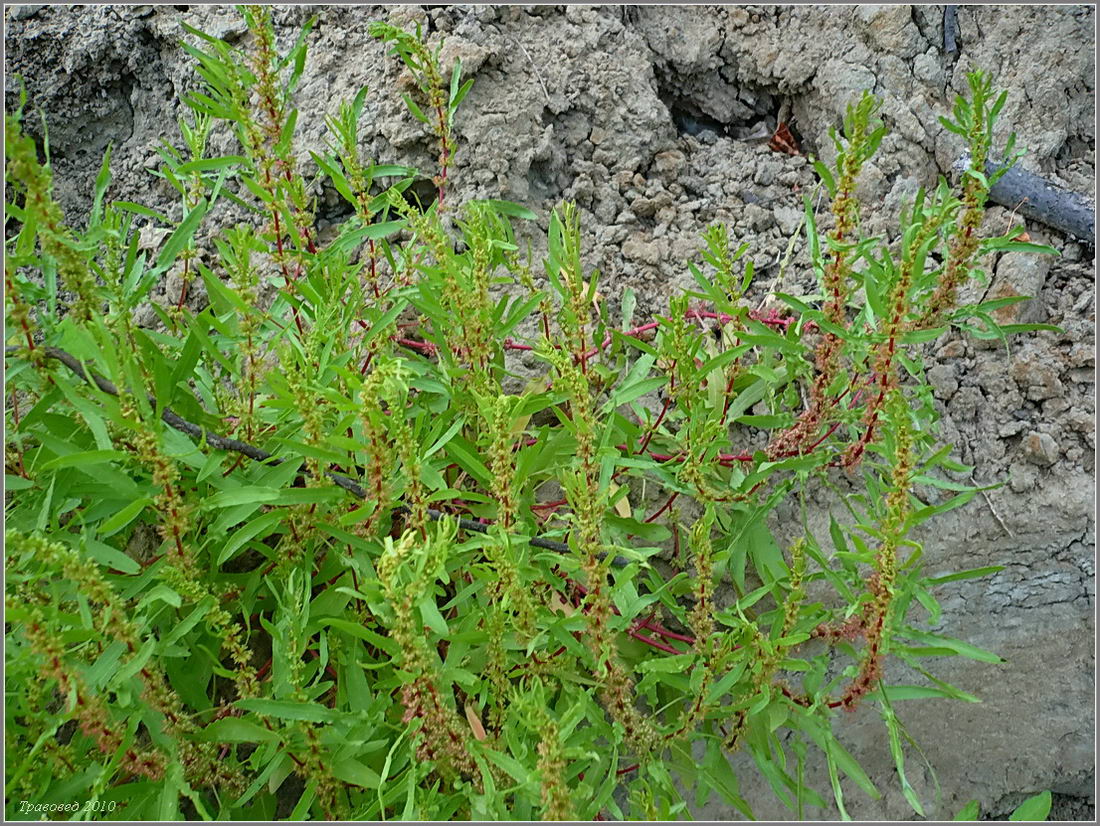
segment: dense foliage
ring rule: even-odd
[[[863,702],[879,706],[906,798],[923,811],[905,776],[906,737],[894,705],[913,698],[977,699],[926,672],[923,658],[957,654],[997,663],[997,656],[926,628],[940,620],[934,585],[994,568],[929,579],[910,530],[975,494],[941,472],[963,469],[936,440],[936,417],[919,350],[952,326],[982,337],[1004,336],[988,314],[1013,299],[959,308],[958,293],[991,250],[1041,249],[1006,237],[979,239],[993,122],[1004,102],[979,73],[945,125],[968,142],[972,166],[955,192],[944,182],[916,197],[894,238],[862,237],[854,183],[884,135],[869,94],[850,107],[834,168],[816,164],[832,209],[827,233],[807,198],[804,224],[819,294],[779,297],[783,313],[749,310],[752,265],[720,225],[705,230],[695,292],[675,299],[660,318],[635,320],[633,295],[612,313],[583,265],[578,209],[565,203],[550,216],[547,259],[536,267],[517,247],[516,228],[534,213],[502,200],[455,203],[447,187],[457,149],[452,120],[470,84],[446,73],[421,37],[379,23],[373,30],[406,66],[409,109],[440,152],[430,205],[411,196],[419,172],[362,158],[359,136],[365,91],[329,116],[330,151],[312,156],[320,177],[355,213],[325,242],[315,229],[313,191],[296,154],[293,91],[304,65],[309,29],[281,55],[266,8],[242,8],[250,33],[242,49],[189,29],[202,89],[190,95],[180,148],[164,145],[160,174],[180,195],[175,218],[126,200],[109,200],[109,157],[105,158],[85,228],[68,227],[51,193],[51,170],[13,112],[6,118],[8,217],[6,249],[7,763],[8,817],[28,816],[19,801],[59,806],[76,800],[89,818],[677,818],[714,794],[751,817],[726,755],[747,749],[768,785],[794,810],[831,803],[802,779],[808,747],[824,754],[840,814],[846,792],[879,793],[832,731],[836,715]],[[803,526],[791,545],[773,538],[777,506],[832,485],[839,505],[826,537]],[[136,325],[134,313],[164,278],[177,285],[154,330]],[[231,202],[254,218],[198,241],[218,202]],[[209,157],[208,137],[232,129],[241,154]],[[888,657],[910,664],[920,685],[887,684]],[[142,248],[142,229],[168,227],[158,251]],[[186,298],[200,279],[210,303],[196,314]]]

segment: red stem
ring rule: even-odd
[[[648,636],[638,633],[637,628],[644,628],[666,638],[681,640],[693,645],[694,639],[685,637],[662,627],[658,625],[653,625],[648,618],[644,623],[635,626],[627,631],[629,635],[651,646],[672,654],[681,654],[682,652]],[[588,595],[588,589],[584,586],[567,576],[556,568],[556,572],[582,597]],[[615,606],[611,606],[613,611],[617,616],[622,614]]]
[[[666,396],[663,402],[662,408],[657,418],[644,436],[638,448],[638,453],[644,453],[657,429],[659,428],[671,406],[672,401],[671,396]]]
[[[189,269],[190,259],[184,259],[184,268],[182,276],[182,283],[181,290],[177,306],[177,311],[182,311],[187,295],[189,283]]]
[[[679,492],[674,492],[660,509],[644,520],[645,523],[649,523],[653,521],[663,514],[667,510],[668,510],[679,496]]]
[[[585,369],[588,360],[611,346],[614,337],[609,333],[600,344],[574,355],[575,360]],[[686,319],[717,319],[723,324],[736,319],[728,314],[699,310],[688,310],[685,314]],[[752,311],[749,316],[762,323],[782,327],[785,331],[795,319],[791,318],[780,318],[773,313],[766,315],[760,315]],[[643,334],[660,326],[659,322],[653,321],[635,327],[622,334],[628,337],[638,338]],[[534,351],[534,347],[519,343],[509,336],[501,342],[502,349],[517,351]],[[426,353],[425,343],[406,338],[397,339],[397,343]],[[543,321],[543,331],[546,338],[550,340],[549,320],[544,314]],[[359,319],[357,323],[366,328],[366,323]],[[436,350],[432,344],[432,354]]]
[[[12,401],[13,429],[18,431],[20,420],[18,401],[15,388],[13,387],[11,395]],[[23,456],[23,451],[20,449],[16,451],[19,473],[23,478],[30,478],[25,468]]]

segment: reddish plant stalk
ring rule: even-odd
[[[658,518],[669,509],[679,496],[679,491],[673,493],[657,511],[644,520],[645,523],[650,523]]]
[[[575,361],[584,369],[588,360],[610,347],[613,342],[613,337],[609,332],[599,345],[585,349],[574,355]],[[684,317],[690,319],[715,319],[724,324],[737,319],[727,314],[698,310],[689,310]],[[782,318],[772,313],[765,315],[753,312],[749,316],[763,323],[787,329],[794,319],[790,318]],[[659,328],[660,322],[651,321],[623,332],[624,336],[638,338],[646,333]],[[522,344],[507,336],[501,343],[502,349],[527,352],[535,350],[533,346]],[[400,344],[430,354],[435,354],[434,345],[430,353],[423,348],[423,343],[412,339],[405,338],[396,340]],[[551,337],[549,318],[543,313],[543,332],[548,341]],[[366,328],[365,323],[359,320],[359,324]]]
[[[184,268],[182,276],[182,282],[180,294],[176,307],[177,311],[182,311],[187,295],[189,283],[189,270],[190,258],[184,258]]]
[[[14,430],[18,430],[20,421],[20,417],[18,401],[15,388],[13,387],[11,395],[12,403],[11,402],[13,419]],[[16,453],[19,475],[25,478],[29,478],[24,464],[23,453],[21,449],[17,449]]]
[[[653,436],[663,421],[671,406],[672,402],[671,396],[666,396],[663,402],[661,411],[653,424],[644,435],[638,449],[639,454],[645,452]],[[622,447],[627,450],[629,455],[629,449],[626,445]]]
[[[638,633],[636,629],[645,629],[670,639],[674,639],[694,644],[694,638],[687,637],[676,633],[657,625],[653,625],[650,618],[627,631],[629,635],[665,652],[677,655],[683,653],[652,638]],[[589,592],[587,588],[574,580],[565,576],[560,570],[556,572],[582,597],[586,596]],[[615,615],[621,615],[621,612],[614,606],[610,606]]]

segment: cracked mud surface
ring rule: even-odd
[[[957,52],[945,51],[944,7],[411,7],[276,7],[275,20],[284,49],[308,15],[320,15],[298,96],[301,157],[323,146],[321,115],[368,83],[364,133],[366,151],[379,160],[432,169],[434,152],[425,132],[403,114],[398,69],[366,32],[371,19],[424,23],[434,39],[445,37],[444,63],[459,57],[475,84],[456,120],[459,143],[452,198],[497,197],[526,203],[540,214],[532,240],[537,255],[549,208],[565,197],[579,202],[589,265],[602,271],[601,294],[614,309],[628,287],[638,295],[639,313],[661,310],[668,296],[692,285],[684,261],[697,253],[699,232],[713,221],[726,222],[758,266],[756,302],[770,289],[803,294],[811,289],[803,242],[797,237],[783,283],[775,281],[815,179],[804,153],[833,156],[827,129],[838,125],[846,103],[866,87],[882,97],[889,135],[859,183],[868,233],[887,232],[906,198],[947,171],[961,148],[939,124],[972,67],[984,67],[1009,94],[998,137],[1014,130],[1029,153],[1022,165],[1071,190],[1095,197],[1094,9],[1086,6],[958,7]],[[1034,295],[999,320],[1056,323],[1062,331],[1016,337],[1009,348],[947,336],[928,348],[929,375],[943,415],[943,434],[981,483],[1008,482],[925,527],[925,560],[933,573],[1004,564],[995,576],[939,587],[945,632],[998,652],[1007,665],[934,660],[933,673],[982,698],[984,703],[910,702],[897,713],[938,773],[942,805],[915,751],[909,758],[912,778],[932,817],[949,817],[974,797],[986,812],[1007,812],[1023,796],[1046,788],[1056,792],[1055,816],[1091,818],[1094,775],[1094,377],[1095,265],[1092,245],[1028,222],[1031,238],[1059,249],[1058,259],[1009,254],[985,263],[992,280],[969,296]],[[230,8],[193,6],[21,6],[6,11],[8,107],[18,102],[13,76],[23,75],[32,105],[45,111],[62,207],[78,224],[87,207],[103,149],[113,143],[114,196],[168,210],[175,202],[168,187],[149,175],[162,137],[178,144],[179,93],[195,87],[193,71],[177,45],[182,21],[235,42],[248,36]],[[866,707],[839,722],[840,735],[885,794],[875,802],[846,787],[849,811],[856,818],[904,819],[912,815],[897,787],[881,721]],[[787,818],[744,755],[733,759],[759,817]],[[779,154],[766,145],[779,117],[788,120],[804,155]],[[343,219],[335,193],[321,192],[319,228]],[[985,228],[1001,233],[1015,222],[1008,208],[993,207]],[[829,788],[823,766],[809,766],[807,779],[821,791]],[[731,819],[733,811],[710,803],[697,815]],[[168,282],[158,294],[162,301],[180,288]],[[201,287],[191,297],[198,307],[206,300]]]

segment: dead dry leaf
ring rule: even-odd
[[[477,711],[471,703],[466,703],[465,708],[465,713],[475,738],[479,741],[484,741],[488,737]]]
[[[632,518],[632,510],[628,495],[619,499],[615,504],[615,510],[622,518],[627,519]],[[612,483],[611,488],[611,496],[613,497],[618,493],[620,486],[616,484]]]
[[[797,142],[790,130],[786,122],[780,122],[777,127],[774,134],[768,144],[773,151],[780,152],[791,155],[801,155]]]

